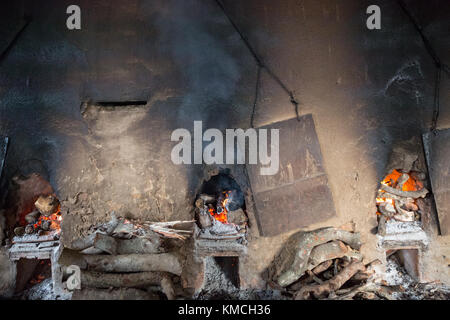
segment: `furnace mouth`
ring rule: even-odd
[[[41,175],[37,173],[32,173],[26,176],[20,174],[13,177],[10,182],[5,208],[5,213],[7,229],[8,241],[14,243],[18,241],[21,242],[25,239],[37,241],[41,239],[57,240],[60,236],[62,219],[61,208],[61,204],[52,187],[48,181]]]
[[[425,173],[414,171],[404,172],[401,170],[394,169],[381,181],[380,188],[378,191],[376,200],[377,208],[377,215],[386,217],[385,218],[403,222],[407,222],[420,221],[422,212],[419,207],[419,199],[424,197],[428,194],[428,190],[424,187]]]
[[[244,194],[235,180],[229,174],[219,173],[203,183],[195,202],[195,209],[197,226],[200,228],[202,234],[221,235],[228,237],[233,236],[245,236],[247,231],[248,221],[246,211]]]

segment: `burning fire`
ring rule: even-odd
[[[409,178],[403,185],[401,189],[403,191],[415,191],[419,190],[423,188],[423,184],[417,180],[410,173],[408,174]],[[395,188],[397,185],[398,179],[404,174],[394,169],[391,173],[387,175],[381,183],[383,185]],[[388,204],[395,206],[395,200],[391,198],[387,197],[377,197],[376,202],[377,206],[381,205]],[[386,192],[380,189],[378,192],[379,196]],[[377,211],[377,215],[381,215],[381,213]]]
[[[216,210],[212,207],[209,208],[209,213],[217,220],[223,223],[228,223],[227,215],[228,213],[227,204],[230,200],[229,196],[231,192],[232,191],[224,191],[223,194],[224,199],[220,200],[223,197],[219,198],[219,199],[217,206],[217,210]]]
[[[38,221],[33,225],[34,229],[38,229],[45,221],[50,221],[50,230],[55,230],[58,234],[61,230],[60,224],[62,220],[62,217],[60,211],[60,206],[59,204],[57,211],[49,216],[40,215]]]
[[[45,278],[45,276],[40,274],[35,277],[37,278],[34,278],[29,281],[31,285],[32,284],[36,284],[42,282]]]
[[[403,185],[402,189],[400,190],[405,191],[415,191],[420,189],[424,187],[423,186],[420,182],[421,181],[417,181],[409,174],[408,173],[409,178]],[[402,173],[394,169],[390,174],[386,176],[384,180],[381,183],[388,186],[395,187],[399,178],[402,176]]]

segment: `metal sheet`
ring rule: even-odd
[[[450,234],[450,129],[438,131],[436,134],[432,133],[428,133],[424,135],[424,144],[430,178],[434,197],[438,214],[440,229],[442,235],[446,235]]]
[[[300,121],[293,119],[271,124],[260,128],[269,129],[279,129],[280,163],[280,168],[278,173],[274,175],[260,175],[261,165],[247,165],[248,172],[256,207],[256,216],[261,235],[266,236],[272,236],[315,223],[327,220],[336,214],[331,192],[328,185],[328,180],[323,165],[323,161],[312,115],[309,114],[301,117]]]

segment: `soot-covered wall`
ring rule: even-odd
[[[0,62],[0,132],[11,137],[5,177],[31,169],[30,161],[40,163],[61,199],[70,198],[83,191],[90,199],[89,210],[80,214],[69,213],[70,229],[74,237],[86,226],[106,218],[106,213],[113,209],[127,216],[152,220],[187,219],[192,217],[191,206],[203,176],[203,166],[172,165],[170,133],[177,128],[193,129],[193,120],[204,120],[204,127],[223,128],[249,127],[255,89],[256,65],[251,55],[215,1],[198,0],[178,1],[21,1],[1,3],[1,33],[11,35],[23,16],[31,16],[31,21]],[[382,12],[382,29],[371,31],[366,28],[366,8],[374,1],[268,1],[227,1],[223,4],[265,62],[296,94],[300,102],[300,114],[313,113],[339,221],[353,219],[360,225],[375,226],[367,222],[374,220],[374,193],[381,177],[393,142],[419,134],[428,128],[432,117],[434,65],[414,27],[395,1],[376,1]],[[446,0],[425,2],[407,1],[444,61],[449,59],[449,5]],[[295,111],[287,95],[267,73],[263,71],[255,120],[257,126],[295,117]],[[84,101],[127,101],[146,100],[145,106],[112,110],[83,117],[80,109]],[[82,29],[69,31],[66,27],[66,9],[72,3],[81,7]],[[441,99],[442,109],[448,102],[448,80],[444,79]],[[443,122],[450,114],[442,110]]]

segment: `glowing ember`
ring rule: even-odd
[[[415,191],[419,190],[423,188],[423,184],[412,176],[411,172],[407,174],[409,177],[406,182],[402,185],[401,189],[397,187],[398,182],[399,178],[404,174],[394,169],[391,173],[386,176],[381,182],[383,185],[399,189],[403,191]],[[376,202],[377,206],[383,205],[383,206],[387,205],[391,205],[395,207],[395,199],[388,197],[382,197],[380,196],[387,193],[379,188],[378,193],[378,197],[376,198]],[[383,214],[377,211],[377,215],[381,215]]]
[[[45,221],[49,221],[50,223],[50,228],[48,229],[52,230],[57,231],[55,232],[60,233],[61,229],[60,224],[62,220],[62,217],[60,211],[60,207],[59,205],[57,211],[49,216],[40,215],[38,221],[33,225],[34,229],[38,229]]]
[[[223,223],[228,223],[227,214],[228,214],[227,203],[230,201],[229,196],[231,192],[232,191],[224,191],[223,194],[224,199],[223,200],[219,200],[219,202],[217,206],[217,211],[213,208],[209,208],[209,213],[217,220]]]
[[[45,278],[45,276],[40,274],[35,278],[30,280],[31,285],[32,284],[36,284],[42,282]]]
[[[415,191],[420,189],[424,187],[423,186],[420,181],[415,180],[409,173],[409,179],[404,183],[401,190],[404,191]],[[398,179],[402,176],[402,173],[394,169],[390,174],[386,176],[384,180],[381,183],[387,186],[394,187],[396,187]]]

